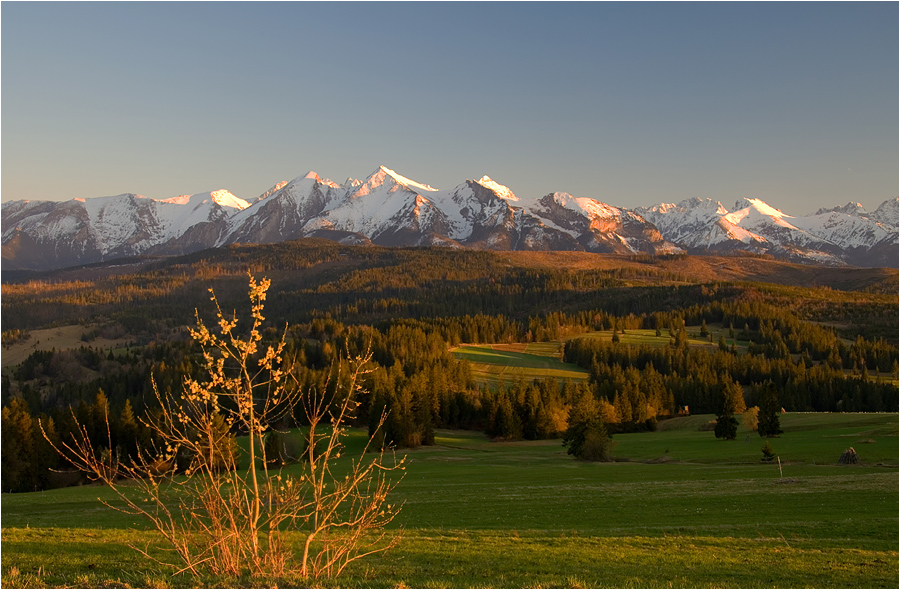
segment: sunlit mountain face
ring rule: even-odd
[[[395,246],[434,246],[502,250],[567,250],[623,254],[725,253],[736,251],[766,254],[795,261],[834,265],[897,266],[897,199],[887,200],[872,214],[853,204],[800,217],[789,215],[758,199],[743,199],[730,208],[708,198],[627,210],[590,198],[557,192],[526,200],[486,175],[477,180],[467,180],[450,189],[438,189],[381,166],[363,180],[349,178],[340,184],[310,172],[287,182],[280,182],[249,203],[224,190],[157,200],[134,194],[63,201],[10,201],[2,205],[3,269],[50,269],[133,256],[181,254],[236,243],[271,243],[306,237],[326,238],[344,243]]]

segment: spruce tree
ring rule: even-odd
[[[728,441],[736,439],[738,421],[734,418],[734,414],[743,413],[746,409],[741,388],[728,376],[720,373],[719,380],[720,399],[716,425],[714,430],[716,438],[723,438]]]
[[[3,492],[16,492],[33,491],[35,478],[34,477],[34,422],[26,403],[18,397],[14,397],[7,407],[2,408],[2,427],[0,431],[2,438],[2,452],[0,456]]]
[[[759,401],[758,430],[759,436],[767,438],[775,437],[783,432],[780,427],[778,414],[780,410],[778,400],[778,395],[774,385],[771,381],[768,381],[761,386],[761,393]]]

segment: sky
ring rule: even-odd
[[[133,193],[161,199],[225,188],[250,201],[277,183],[314,171],[335,181],[366,177],[382,164],[411,179],[445,190],[485,174],[529,200],[558,190],[628,208],[695,197],[718,199],[728,207],[742,197],[759,198],[795,216],[856,201],[869,210],[898,195],[898,6],[897,2],[647,3],[482,3],[132,2],[3,2],[0,8],[0,135],[2,140],[0,198],[62,200]]]

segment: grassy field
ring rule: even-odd
[[[616,435],[615,463],[595,464],[572,460],[558,440],[511,443],[493,443],[477,432],[438,431],[436,446],[408,451],[409,468],[394,497],[405,504],[395,526],[402,528],[403,542],[393,552],[358,563],[345,579],[323,582],[326,586],[381,587],[898,587],[898,420],[896,414],[784,414],[781,419],[785,434],[771,442],[783,465],[761,463],[762,438],[741,429],[737,440],[726,442],[698,429],[711,415],[662,421],[660,432]],[[56,586],[105,587],[223,585],[223,581],[174,578],[127,547],[130,543],[144,547],[151,538],[142,523],[99,505],[96,497],[110,497],[105,488],[87,486],[47,492],[2,496],[2,583],[3,587]],[[841,452],[852,445],[858,451],[863,465],[845,468],[835,465]],[[260,580],[229,580],[225,585],[260,585]],[[297,585],[297,580],[268,580],[266,584]],[[355,432],[349,446],[357,447],[365,434]]]
[[[729,336],[729,329],[719,325],[711,324],[707,327],[712,340],[711,342],[709,336],[705,337],[701,335],[699,326],[690,326],[686,329],[688,346],[710,350],[714,350],[718,348],[719,337],[724,337],[728,346],[735,344],[738,353],[746,352],[746,342]],[[620,343],[635,346],[645,345],[655,347],[669,346],[671,338],[667,330],[662,330],[660,336],[656,336],[655,330],[649,329],[632,329],[619,334]],[[598,338],[612,341],[613,332],[611,330],[590,332],[578,337]]]
[[[561,362],[564,342],[560,341],[530,343],[462,345],[451,350],[455,356],[469,361],[476,384],[496,388],[501,382],[509,384],[520,378],[528,381],[550,377],[560,380],[583,381],[589,379],[589,373],[577,365]],[[735,342],[739,353],[746,351],[746,346],[728,336],[728,329],[718,326],[709,326],[715,344],[700,336],[698,327],[688,331],[688,346],[713,350],[717,348],[718,338],[723,334],[729,346]],[[631,345],[668,346],[671,341],[667,331],[656,337],[655,330],[629,330],[619,335],[621,343]],[[596,331],[577,336],[612,340],[613,331]]]
[[[2,364],[3,368],[11,367],[20,364],[30,355],[37,350],[49,350],[54,349],[59,351],[76,349],[82,346],[90,346],[96,349],[116,349],[122,347],[130,341],[130,336],[117,339],[95,338],[88,342],[81,339],[83,335],[96,326],[83,326],[78,324],[30,331],[29,337],[25,340],[4,348],[2,354]]]
[[[495,388],[502,382],[508,384],[520,379],[528,381],[550,377],[562,381],[566,379],[574,381],[583,381],[588,379],[589,373],[576,365],[561,362],[562,344],[558,341],[523,344],[506,344],[464,345],[456,348],[452,351],[457,358],[468,360],[477,384]]]
[[[470,361],[472,373],[477,385],[496,389],[501,382],[508,385],[520,378],[528,381],[550,377],[559,380],[583,381],[589,379],[589,373],[577,365],[561,362],[564,342],[560,341],[531,343],[462,345],[451,350],[456,357]],[[692,326],[687,329],[689,347],[717,351],[719,338],[724,336],[727,346],[734,344],[737,354],[747,353],[747,342],[730,337],[728,328],[712,323],[708,327],[712,339],[701,336],[699,326]],[[658,337],[653,329],[634,329],[618,334],[622,345],[661,347],[670,345],[670,337],[666,329]],[[575,337],[595,338],[612,341],[613,334],[612,330],[588,332]],[[872,372],[868,378],[873,381],[883,379],[898,383],[897,378],[891,374]]]

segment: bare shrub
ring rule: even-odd
[[[749,408],[743,413],[742,420],[744,427],[745,427],[752,431],[757,431],[759,421],[758,417],[759,413],[759,406],[754,406]]]
[[[227,319],[212,294],[218,313],[218,330],[212,331],[200,321],[190,334],[203,350],[205,378],[199,381],[185,376],[181,392],[163,394],[153,385],[160,409],[141,421],[154,433],[155,448],[141,448],[137,460],[121,461],[98,441],[92,441],[81,424],[77,435],[53,448],[92,478],[110,485],[126,507],[116,509],[148,519],[178,558],[177,573],[188,571],[194,575],[315,578],[339,576],[348,564],[364,556],[389,549],[399,542],[399,534],[389,535],[384,529],[400,509],[385,502],[402,474],[404,459],[388,461],[382,452],[367,454],[368,444],[358,458],[337,462],[343,451],[342,441],[357,404],[354,400],[358,379],[371,356],[345,358],[332,369],[331,382],[321,390],[301,391],[294,375],[282,370],[283,335],[279,343],[262,350],[260,329],[268,279],[257,284],[251,275],[249,292],[252,309],[252,327],[246,339],[236,335],[237,317]],[[305,413],[309,427],[303,461],[289,473],[273,468],[282,461],[267,457],[265,438],[270,424],[286,418],[297,408]],[[247,433],[245,454],[249,464],[242,466],[234,431]],[[120,477],[135,482],[123,485]]]

